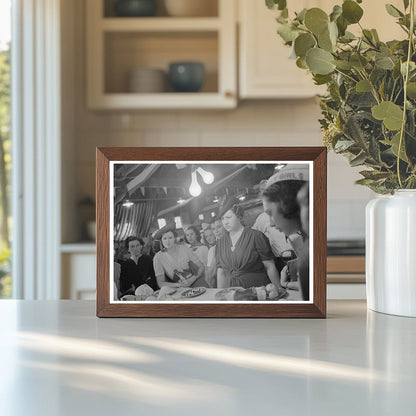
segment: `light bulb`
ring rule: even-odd
[[[134,203],[128,200],[126,200],[122,205],[123,207],[127,207],[128,208],[134,205]]]
[[[214,181],[214,175],[210,172],[206,171],[200,167],[197,170],[200,174],[205,184],[212,184]]]
[[[199,196],[200,195],[202,190],[198,183],[197,178],[196,171],[193,171],[191,175],[192,180],[189,189],[190,194],[195,197]]]

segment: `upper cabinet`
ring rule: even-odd
[[[284,45],[277,33],[277,24],[275,18],[278,12],[267,9],[264,1],[238,0],[240,26],[239,31],[239,90],[241,98],[306,98],[322,93],[322,89],[313,84],[312,77],[303,70],[297,67],[295,61],[289,58],[292,49]],[[295,6],[297,10],[313,7],[324,7],[324,1],[298,0]]]
[[[237,105],[236,6],[234,1],[226,0],[170,0],[158,1],[158,10],[154,16],[140,17],[129,17],[122,14],[129,14],[128,0],[88,0],[86,4],[87,10],[87,97],[88,107],[92,109],[221,108],[233,108]]]
[[[264,0],[238,0],[239,32],[239,94],[242,99],[269,98],[275,99],[294,98],[305,98],[326,92],[324,85],[319,87],[314,85],[311,75],[297,67],[294,59],[290,59],[291,49],[283,44],[282,40],[277,33],[277,24],[276,19],[278,12],[267,9]],[[403,33],[392,17],[388,15],[384,3],[379,0],[365,0],[360,5],[364,10],[364,14],[361,24],[367,28],[376,28],[382,41],[394,38],[403,38]],[[288,3],[289,7],[289,12],[300,11],[304,8],[319,7],[329,13],[335,4],[342,4],[342,0],[296,0]],[[403,0],[393,0],[388,2],[396,5],[399,9],[403,9]],[[351,25],[348,30],[358,33],[360,29],[358,25]]]

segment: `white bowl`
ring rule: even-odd
[[[190,17],[205,16],[209,17],[218,15],[218,4],[217,0],[165,0],[165,7],[168,15],[175,17]]]
[[[134,93],[159,93],[167,91],[167,75],[165,71],[160,69],[144,68],[137,68],[129,72],[128,87],[128,91]]]

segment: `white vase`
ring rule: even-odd
[[[366,276],[367,304],[368,308],[378,312],[403,316],[416,317],[416,190],[397,190],[393,196],[380,196],[367,204],[366,211]]]

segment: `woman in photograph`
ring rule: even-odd
[[[289,165],[279,171],[268,180],[266,189],[263,192],[263,205],[266,213],[270,216],[272,224],[279,230],[285,234],[293,249],[298,259],[292,264],[292,268],[286,267],[281,271],[281,284],[286,288],[299,290],[299,257],[305,257],[307,253],[309,245],[304,246],[307,238],[302,226],[300,205],[297,198],[300,190],[304,187],[308,187],[309,167],[306,165]],[[304,300],[308,300],[309,296],[306,292],[302,294]]]
[[[216,252],[217,274],[218,288],[224,288],[237,286],[245,288],[266,286],[267,284],[272,283],[276,286],[280,298],[284,296],[286,292],[282,287],[279,280],[279,276],[273,259],[273,255],[268,241],[264,234],[243,225],[244,210],[241,206],[237,205],[237,201],[234,197],[224,205],[219,214],[222,219],[223,226],[226,231],[225,235],[217,241]]]
[[[209,248],[215,246],[216,242],[216,237],[213,230],[212,230],[210,226],[208,226],[203,232],[204,241],[205,241]]]
[[[302,227],[305,237],[303,246],[298,258],[299,262],[298,266],[299,272],[300,289],[301,289],[303,300],[309,300],[309,185],[307,182],[300,190],[297,195],[297,199],[300,207],[300,215],[301,219]]]
[[[175,225],[167,225],[160,230],[155,236],[155,240],[161,241],[161,250],[155,256],[153,260],[154,267],[157,281],[159,286],[184,287],[209,287],[204,278],[204,266],[194,252],[189,248],[184,245],[180,245],[176,244],[176,236]]]
[[[185,240],[188,246],[195,254],[205,267],[207,265],[208,253],[208,247],[201,243],[200,239],[200,235],[199,231],[196,226],[191,225],[186,229],[185,234]]]

